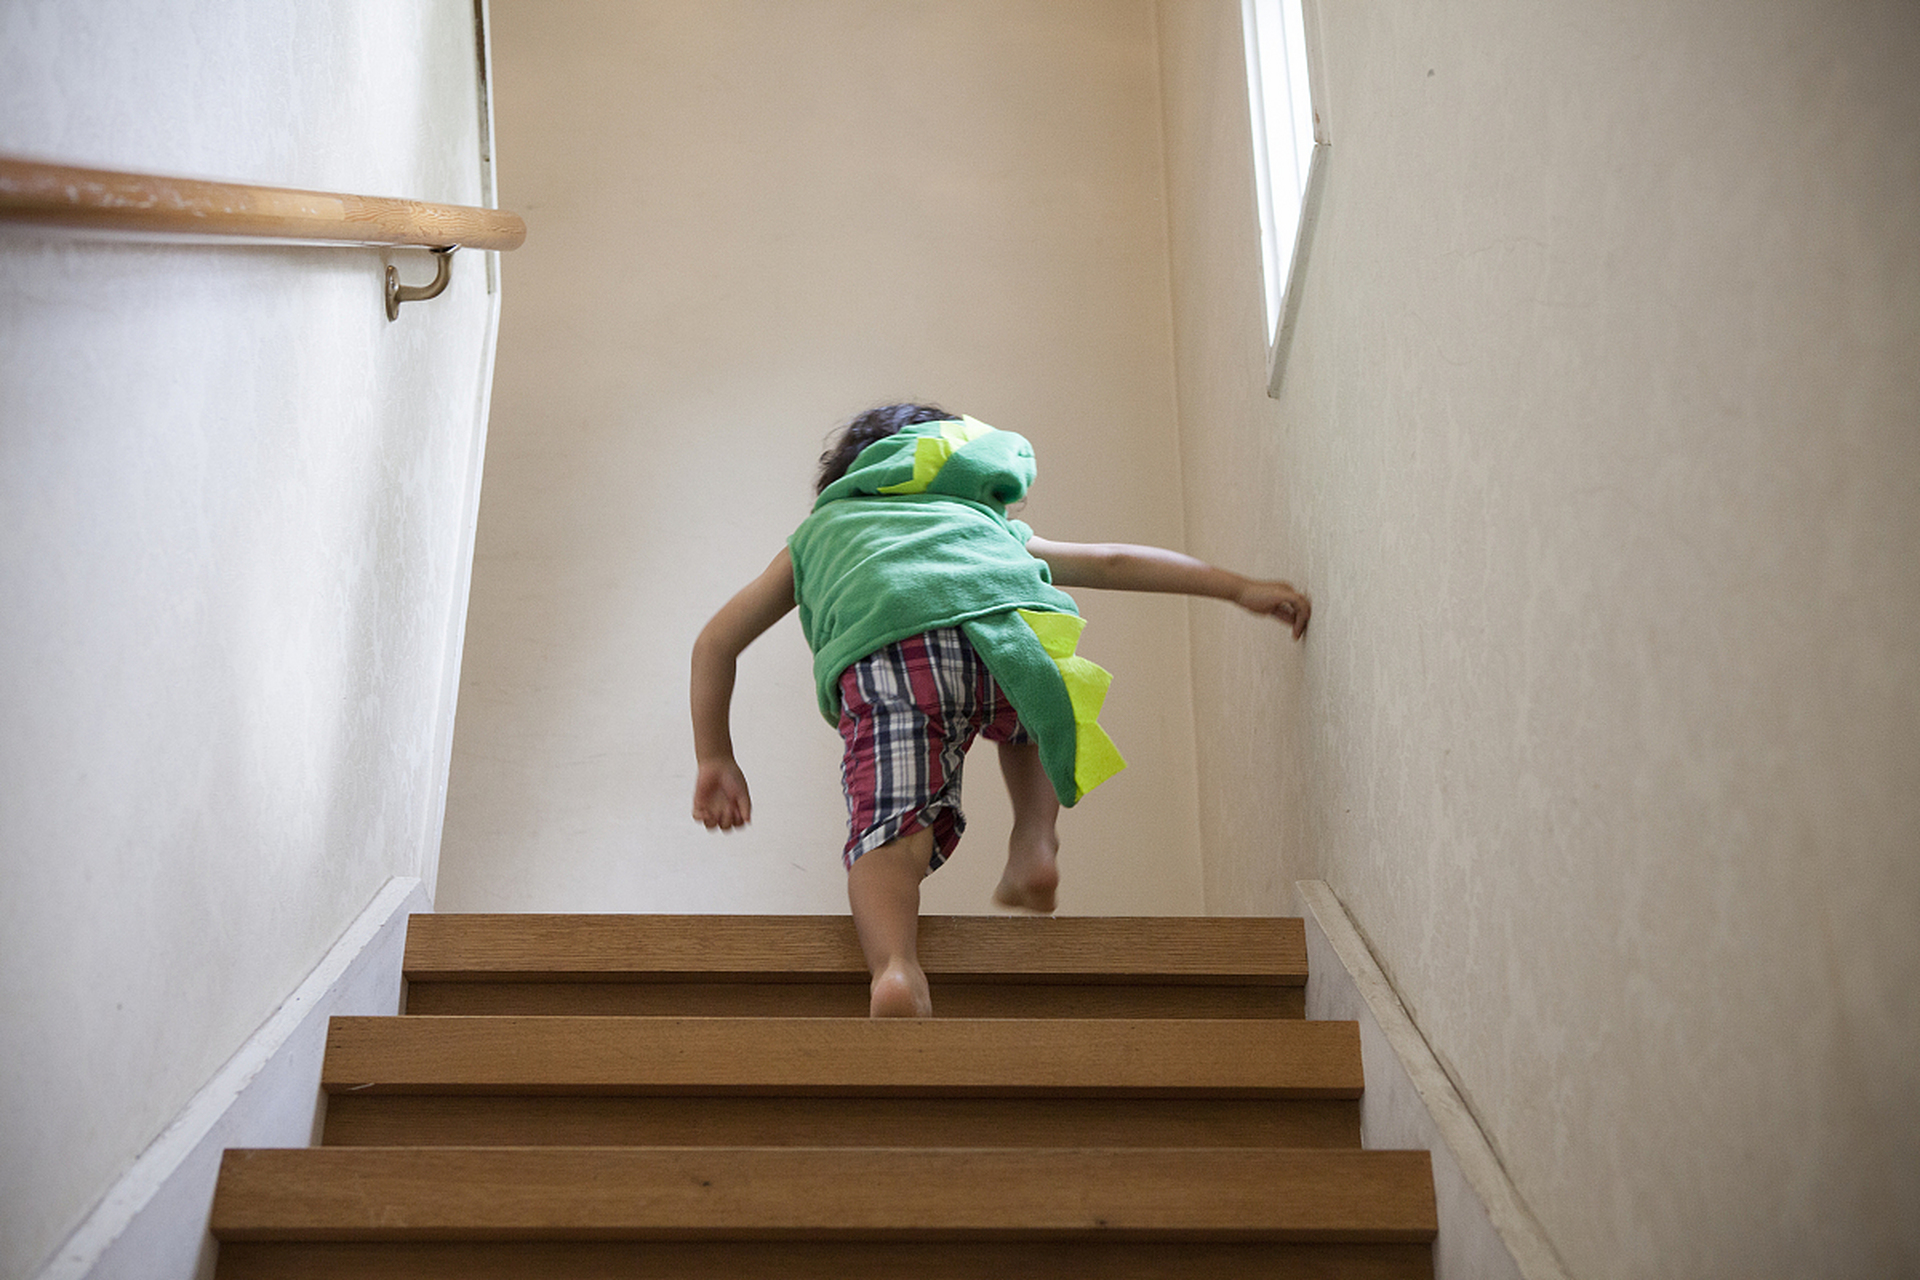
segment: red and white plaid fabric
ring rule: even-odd
[[[1031,740],[984,663],[958,628],[945,628],[897,642],[857,662],[840,676],[843,708],[838,727],[844,743],[842,777],[849,813],[849,838],[842,858],[849,868],[864,853],[928,826],[932,828],[935,846],[929,869],[942,865],[966,828],[960,801],[964,756],[977,734],[991,741],[1021,744]]]

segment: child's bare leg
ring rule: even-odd
[[[933,849],[933,833],[925,828],[863,854],[850,868],[848,880],[849,898],[858,935],[871,973],[870,1010],[871,1017],[931,1017],[932,1011],[928,982],[916,955],[921,880],[927,875]]]
[[[1001,744],[998,749],[1000,764],[1015,814],[1006,869],[993,897],[1001,905],[1044,913],[1053,912],[1059,878],[1057,866],[1059,802],[1042,764],[1037,744]]]

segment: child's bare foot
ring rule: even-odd
[[[995,903],[1011,908],[1050,915],[1056,908],[1056,893],[1060,878],[1057,866],[1058,840],[1051,830],[1035,837],[1016,830],[1010,844],[1007,866],[992,896]]]
[[[1043,914],[1051,914],[1056,910],[1057,871],[1048,882],[1033,881],[1017,882],[1010,875],[1004,875],[993,894],[993,899],[998,905]]]
[[[924,973],[918,966],[896,960],[873,979],[870,988],[870,1017],[875,1018],[931,1018],[932,1010],[929,986]]]

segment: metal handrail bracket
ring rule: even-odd
[[[390,322],[397,320],[399,307],[402,303],[429,300],[439,296],[450,282],[452,258],[459,246],[446,246],[432,249],[436,264],[436,274],[431,282],[422,286],[409,286],[400,284],[397,268],[389,263],[385,271],[385,297],[386,315]]]

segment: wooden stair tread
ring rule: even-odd
[[[1427,1152],[1245,1149],[537,1148],[440,1148],[240,1149],[226,1153],[212,1213],[212,1233],[223,1240],[480,1239],[722,1239],[851,1237],[856,1239],[1053,1238],[1091,1234],[1106,1238],[1400,1242],[1431,1241],[1438,1227]]]
[[[404,971],[409,982],[510,981],[624,981],[867,982],[868,976],[851,920],[842,916],[421,914],[410,917]],[[936,984],[972,981],[1185,984],[1304,986],[1307,968],[1303,923],[1297,918],[1213,917],[1068,917],[924,916],[919,926],[921,964]]]
[[[1001,1019],[878,1020],[798,1018],[335,1017],[330,1025],[321,1086],[330,1093],[506,1093],[918,1095],[1069,1095],[1355,1098],[1364,1083],[1357,1024],[1279,1020],[1085,1019],[1069,1021]]]

